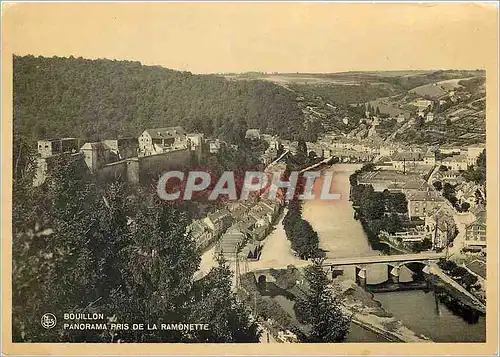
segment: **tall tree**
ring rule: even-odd
[[[316,259],[311,266],[307,267],[305,271],[305,277],[308,284],[308,288],[304,298],[299,299],[296,303],[296,311],[300,314],[303,321],[311,326],[311,331],[307,336],[305,342],[318,343],[343,342],[347,336],[349,329],[349,319],[341,312],[339,294],[333,291],[331,285],[331,281],[327,276],[323,268],[322,259]]]
[[[115,312],[116,318],[119,322],[132,321],[140,321],[145,324],[150,324],[162,322],[185,323],[190,310],[193,276],[199,267],[200,256],[193,238],[186,233],[187,219],[187,213],[182,206],[165,204],[156,199],[151,199],[143,204],[134,222],[130,243],[121,251],[121,262],[123,278],[123,285],[112,294],[109,310]],[[189,331],[134,331],[128,330],[120,333],[119,338],[129,342],[186,342],[190,340]]]
[[[194,286],[195,295],[190,318],[198,323],[205,323],[210,324],[209,330],[197,331],[195,338],[197,342],[227,343],[236,342],[258,342],[260,333],[257,324],[250,316],[249,312],[245,309],[244,305],[237,300],[236,294],[231,291],[232,281],[232,274],[227,263],[221,254],[217,258],[218,265],[212,269],[204,278],[196,282]]]

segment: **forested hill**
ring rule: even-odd
[[[14,124],[16,132],[33,139],[69,136],[90,140],[113,138],[120,136],[138,136],[144,128],[181,125],[189,131],[198,131],[236,143],[240,141],[247,128],[258,128],[266,132],[278,134],[284,138],[299,138],[311,139],[295,100],[295,95],[281,86],[263,81],[229,81],[216,75],[199,75],[171,70],[157,66],[143,66],[139,62],[106,60],[90,60],[79,58],[49,58],[29,56],[14,56]]]

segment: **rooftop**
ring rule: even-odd
[[[58,141],[71,140],[78,140],[78,138],[68,137],[66,138],[57,138],[45,139],[41,139],[37,141],[52,142]]]
[[[445,200],[444,199],[440,194],[435,191],[431,190],[426,190],[428,191],[420,191],[412,192],[407,195],[407,200],[410,201],[427,201],[442,202]]]
[[[413,190],[426,189],[428,185],[426,183],[424,180],[411,180],[411,181],[400,183],[394,183],[388,186],[388,189],[398,189]]]
[[[423,156],[422,153],[414,152],[395,152],[391,157],[392,161],[417,161],[421,160]]]
[[[218,221],[224,218],[225,217],[230,216],[230,212],[226,209],[223,209],[216,212],[209,214],[208,217],[209,218],[214,222]]]
[[[79,149],[84,150],[110,150],[110,149],[105,143],[101,142],[87,142]]]
[[[407,182],[411,181],[420,180],[420,177],[417,175],[406,175],[402,173],[396,171],[390,170],[381,170],[375,171],[367,172],[360,174],[358,180],[361,182],[381,182],[385,181],[400,182]]]
[[[174,138],[180,135],[186,135],[186,131],[180,126],[176,126],[174,127],[157,128],[145,129],[145,130],[153,139],[157,139]]]
[[[249,129],[246,131],[245,138],[255,139],[253,138],[260,138],[260,133],[259,129]]]
[[[467,161],[467,155],[463,154],[458,154],[460,155],[454,155],[443,159],[442,162],[462,162]]]

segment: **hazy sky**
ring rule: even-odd
[[[19,5],[9,4],[3,8],[4,45],[11,52],[22,55],[65,56],[137,60],[145,64],[155,64],[196,73],[215,72],[271,71],[284,72],[328,72],[357,70],[484,68],[485,58],[496,53],[497,10],[493,5],[451,4],[351,4],[305,3],[109,3],[62,4],[52,3],[26,3]]]

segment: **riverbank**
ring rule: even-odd
[[[337,282],[341,290],[342,296],[344,297],[343,306],[344,313],[351,318],[354,323],[383,337],[390,342],[433,342],[428,337],[418,334],[403,325],[401,321],[395,318],[393,314],[387,311],[382,307],[381,303],[375,300],[373,293],[366,291],[357,285],[354,281],[348,279],[336,278]]]

